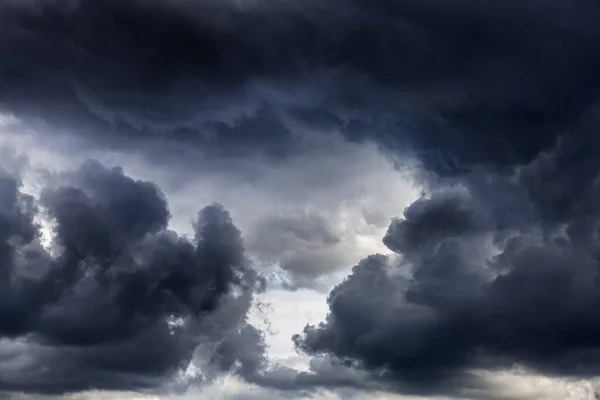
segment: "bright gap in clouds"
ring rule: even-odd
[[[301,370],[308,370],[309,358],[295,352],[290,336],[302,331],[305,324],[316,324],[324,320],[328,312],[327,295],[331,288],[346,277],[350,268],[366,255],[379,252],[390,253],[381,241],[391,218],[402,214],[403,209],[416,197],[416,190],[409,181],[372,147],[341,144],[337,154],[311,154],[311,163],[300,160],[292,166],[267,167],[260,164],[252,184],[242,184],[243,179],[236,175],[236,170],[215,172],[198,171],[174,183],[174,172],[154,167],[142,159],[117,153],[107,155],[81,152],[72,157],[58,151],[39,147],[26,135],[17,135],[17,122],[6,117],[0,126],[4,131],[0,140],[28,153],[32,167],[24,177],[25,192],[39,194],[39,180],[47,178],[48,171],[60,171],[71,167],[89,157],[95,157],[109,165],[122,165],[129,176],[154,181],[165,191],[173,212],[172,228],[179,231],[189,230],[189,222],[198,208],[215,201],[223,202],[231,211],[244,236],[252,240],[252,231],[259,229],[263,219],[273,215],[328,216],[327,227],[334,231],[339,241],[321,255],[320,261],[345,263],[342,267],[334,268],[317,278],[322,284],[312,287],[299,286],[289,290],[291,271],[282,271],[277,266],[276,258],[294,258],[287,254],[267,254],[272,258],[261,260],[263,253],[251,254],[269,279],[266,292],[258,295],[250,314],[250,322],[265,331],[268,361]],[[463,395],[484,400],[594,400],[595,381],[555,379],[535,375],[524,371],[506,371],[495,373],[482,372],[481,376],[488,386],[467,390]],[[145,400],[208,399],[237,400],[266,400],[283,398],[277,392],[249,385],[231,377],[224,377],[209,385],[184,395],[154,396],[131,393],[97,392],[77,394],[55,398],[73,400]],[[329,392],[325,390],[310,396],[312,400],[414,400],[418,397],[348,391]],[[328,174],[321,174],[316,184],[324,189],[302,194],[284,183],[311,180],[322,168],[328,168]],[[300,259],[310,260],[311,252],[319,253],[327,242],[308,243]],[[47,245],[51,240],[52,224],[41,217],[43,239]],[[10,400],[36,400],[40,397],[24,395]],[[302,235],[295,244],[304,244]],[[343,170],[340,177],[333,172]],[[348,254],[337,255],[338,250]]]
[[[306,1],[74,0],[0,1],[0,114],[1,137],[31,158],[31,169],[13,154],[0,153],[0,160],[26,172],[25,193],[45,192],[38,202],[49,214],[36,215],[13,174],[0,173],[0,391],[51,394],[65,394],[93,388],[118,391],[88,396],[126,398],[120,391],[181,388],[185,383],[169,384],[178,372],[207,379],[191,397],[243,400],[319,395],[329,399],[360,400],[377,396],[358,389],[466,400],[588,400],[596,397],[593,377],[600,376],[600,262],[600,73],[600,3],[596,0],[415,1],[359,0]],[[265,369],[265,359],[305,369],[310,354],[309,374],[283,368]],[[392,167],[413,161],[417,168]]]
[[[203,171],[199,169],[181,176],[179,171],[153,165],[143,158],[121,153],[97,153],[39,146],[33,135],[28,135],[15,119],[4,118],[0,140],[29,155],[30,167],[24,177],[24,191],[35,196],[39,195],[41,182],[57,172],[73,168],[88,158],[96,158],[108,166],[120,165],[131,178],[153,181],[166,193],[172,212],[171,228],[181,233],[191,234],[189,223],[200,207],[215,202],[224,204],[243,233],[248,252],[268,279],[266,292],[258,295],[250,315],[250,322],[265,330],[268,360],[301,370],[307,370],[308,358],[295,353],[291,337],[302,330],[305,325],[317,323],[327,317],[327,293],[349,273],[351,267],[364,257],[375,252],[390,253],[381,241],[391,218],[398,215],[416,197],[416,190],[403,172],[395,169],[391,161],[382,156],[374,146],[347,143],[339,138],[332,151],[314,151],[284,165],[271,165],[251,159],[245,160],[244,174],[240,176],[238,168]],[[282,253],[275,252],[259,236],[264,228],[280,229]],[[50,245],[53,227],[52,221],[39,216],[43,244]],[[316,235],[330,235],[332,239],[311,241],[312,229]],[[296,271],[303,263],[312,265],[309,272]],[[306,231],[294,231],[295,225],[306,222]],[[279,265],[286,265],[289,269],[281,269]]]

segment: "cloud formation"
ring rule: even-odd
[[[308,132],[337,130],[352,140],[373,139],[400,152],[417,152],[425,164],[441,173],[467,169],[469,163],[499,164],[530,161],[586,109],[597,93],[600,58],[595,52],[600,36],[595,20],[600,12],[595,2],[585,0],[567,5],[559,1],[507,1],[499,5],[468,0],[438,1],[365,1],[293,2],[279,1],[235,2],[147,1],[36,0],[2,3],[0,41],[0,108],[22,118],[33,117],[51,124],[55,131],[73,131],[96,144],[178,157],[190,153],[197,161],[203,155],[266,155],[277,159],[309,147]]]
[[[62,393],[93,389],[106,390],[148,390],[168,387],[195,363],[194,357],[203,351],[205,368],[188,379],[210,379],[214,371],[243,371],[261,368],[263,354],[262,334],[246,321],[254,293],[264,288],[261,279],[246,260],[241,234],[224,208],[216,204],[201,209],[194,223],[195,237],[187,238],[167,229],[170,214],[163,194],[153,183],[131,179],[119,168],[107,168],[93,159],[70,171],[56,176],[47,185],[38,200],[21,192],[19,177],[3,170],[0,188],[2,228],[1,243],[2,275],[0,317],[0,390],[5,391],[44,393]],[[50,249],[40,245],[41,231],[34,217],[41,213],[51,221],[54,233]]]
[[[599,73],[600,7],[594,0],[565,1],[385,0],[278,1],[34,0],[0,4],[0,108],[51,141],[62,131],[79,146],[139,153],[173,165],[244,168],[256,159],[281,168],[316,148],[334,153],[333,138],[359,143],[374,142],[391,158],[418,163],[414,178],[423,186],[423,194],[391,223],[383,242],[395,255],[367,256],[329,295],[330,314],[322,324],[308,327],[293,339],[299,350],[339,363],[329,367],[315,361],[312,374],[278,369],[269,375],[252,375],[262,360],[260,334],[244,321],[257,278],[245,262],[239,234],[222,207],[210,207],[200,212],[193,241],[168,231],[166,202],[153,185],[127,179],[120,170],[109,170],[93,162],[59,178],[70,183],[46,189],[38,201],[19,192],[18,182],[8,172],[1,182],[3,265],[7,265],[1,289],[0,332],[13,341],[3,354],[12,361],[16,344],[26,347],[33,360],[58,360],[55,349],[61,345],[60,368],[47,375],[18,359],[19,374],[5,378],[4,389],[73,390],[97,386],[118,389],[151,387],[191,359],[201,337],[214,344],[211,364],[225,371],[233,368],[253,382],[276,387],[342,386],[381,387],[412,394],[464,396],[481,385],[474,371],[494,372],[520,366],[544,375],[585,378],[599,375],[600,321],[594,314],[600,303],[598,280],[600,209]],[[296,214],[285,211],[258,217],[248,243],[255,253],[308,281],[346,261],[334,250],[344,231],[314,210]],[[36,205],[47,211],[56,221],[56,248],[49,251],[37,244]],[[298,197],[322,185],[305,180],[291,191]],[[377,220],[378,206],[364,212],[364,220]],[[60,381],[71,369],[78,372],[70,382]],[[156,353],[140,352],[152,343]]]
[[[488,172],[473,172],[457,180],[434,185],[429,192],[406,209],[403,217],[392,222],[383,242],[401,258],[373,255],[360,262],[348,278],[331,292],[328,299],[330,313],[323,325],[309,326],[294,339],[299,347],[311,353],[324,353],[355,361],[362,368],[428,391],[431,387],[456,389],[468,384],[463,381],[473,370],[503,370],[518,365],[542,374],[585,378],[599,376],[600,366],[597,362],[599,323],[593,311],[598,307],[598,230],[600,226],[597,179],[600,173],[597,138],[581,135],[568,137],[553,150],[539,155],[531,164],[513,169],[511,176]]]

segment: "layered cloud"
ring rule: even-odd
[[[35,0],[2,3],[0,102],[3,110],[49,123],[58,131],[70,131],[105,146],[143,150],[160,157],[189,155],[196,160],[205,159],[199,155],[264,155],[275,159],[299,152],[313,142],[306,139],[318,131],[340,131],[353,140],[372,138],[399,151],[417,151],[430,166],[446,172],[464,168],[467,162],[496,163],[530,161],[540,149],[552,146],[554,137],[587,108],[598,89],[597,68],[600,62],[595,51],[600,35],[595,21],[600,11],[594,2],[583,0],[573,5],[558,1],[509,1],[494,5],[470,0],[438,1],[358,1],[302,2],[276,1],[231,2],[199,1],[146,1]]]

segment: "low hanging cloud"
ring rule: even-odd
[[[433,396],[477,397],[502,398],[483,384],[477,373],[489,374],[518,366],[544,376],[585,379],[600,375],[600,337],[598,267],[600,154],[598,101],[600,97],[598,3],[591,1],[378,0],[284,1],[34,0],[0,4],[0,108],[48,144],[66,136],[69,150],[85,147],[135,153],[177,170],[196,171],[196,167],[249,170],[248,165],[287,166],[313,151],[339,152],[332,138],[355,143],[373,142],[401,168],[408,162],[424,193],[391,223],[383,242],[395,254],[367,256],[328,296],[329,317],[293,337],[298,349],[316,357],[310,374],[276,368],[268,374],[254,373],[262,364],[260,334],[244,321],[258,277],[247,268],[239,235],[222,208],[211,206],[200,213],[193,241],[168,231],[166,204],[153,185],[129,180],[121,172],[90,163],[62,178],[69,184],[46,188],[39,200],[23,195],[11,172],[1,181],[3,274],[0,331],[9,341],[1,353],[13,375],[0,374],[3,390],[53,391],[95,388],[122,389],[154,387],[202,351],[213,355],[208,364],[225,371],[232,368],[252,382],[281,389],[347,386]],[[255,253],[309,281],[341,260],[333,249],[344,233],[334,218],[320,217],[315,206],[304,214],[283,212],[257,216],[248,245]],[[48,250],[37,244],[36,205],[56,220],[54,248]],[[296,182],[294,196],[333,184],[317,184],[318,179]],[[381,224],[378,204],[370,204],[363,218]],[[38,366],[58,365],[49,371]]]
[[[183,159],[200,162],[217,157],[235,158],[260,156],[279,161],[320,143],[314,139],[315,132],[339,132],[352,141],[374,140],[384,148],[403,153],[416,153],[429,168],[446,174],[468,169],[470,163],[500,164],[529,162],[543,149],[551,148],[557,134],[567,128],[595,98],[600,84],[597,72],[600,62],[596,50],[600,37],[596,21],[600,11],[596,2],[584,0],[571,5],[560,1],[513,0],[494,5],[471,0],[436,1],[350,1],[346,0],[290,2],[261,0],[252,2],[210,1],[111,0],[100,3],[90,0],[35,0],[19,2],[9,0],[1,5],[0,42],[0,108],[39,129],[50,125],[54,137],[65,131],[80,139],[76,146],[94,146],[138,152],[172,162]]]
[[[217,371],[246,373],[262,368],[264,346],[261,333],[246,321],[254,292],[262,290],[263,282],[245,258],[241,234],[224,208],[217,204],[202,208],[194,222],[195,237],[187,238],[167,229],[170,215],[164,195],[153,183],[131,179],[119,168],[108,168],[95,161],[87,161],[77,169],[57,175],[43,190],[39,200],[21,192],[20,178],[3,169],[0,181],[2,275],[0,317],[0,391],[56,394],[86,390],[161,390],[178,381],[210,379]],[[40,245],[42,231],[33,218],[40,213],[50,221],[54,231],[50,249]],[[183,373],[196,363],[194,359],[199,353],[206,368],[186,377]]]

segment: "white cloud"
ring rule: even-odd
[[[90,392],[86,392],[68,395],[54,396],[27,395],[25,394],[13,394],[7,395],[6,399],[11,400],[161,400],[159,396],[142,394],[130,392],[108,392],[92,391]],[[4,398],[0,392],[0,399],[4,399]]]
[[[596,400],[595,391],[599,388],[598,383],[592,380],[553,378],[542,376],[522,370],[515,370],[511,371],[481,372],[481,375],[489,386],[486,390],[486,393],[468,393],[478,398],[488,398],[496,400]]]

